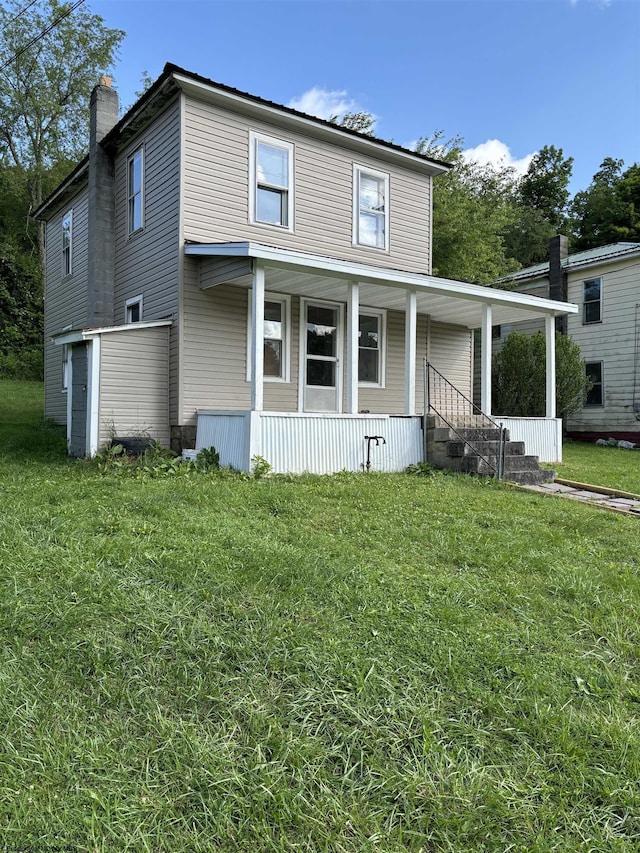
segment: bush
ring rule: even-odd
[[[540,332],[530,335],[513,331],[506,339],[502,347],[493,359],[493,409],[504,416],[540,417],[545,415],[546,406],[545,402],[546,342],[544,333]],[[586,376],[580,349],[569,337],[556,333],[556,411],[558,417],[565,417],[579,410],[584,404],[590,383]]]

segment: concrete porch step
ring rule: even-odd
[[[500,447],[499,441],[493,441],[473,442],[469,445],[462,441],[455,440],[447,442],[446,451],[449,456],[453,457],[474,455],[475,453],[479,453],[484,456],[495,456],[499,453]],[[505,455],[514,456],[523,456],[525,453],[525,444],[521,441],[507,441],[504,446]]]
[[[473,473],[490,476],[494,475],[498,468],[498,457],[482,454],[482,456],[466,456],[461,459],[461,469],[467,473]],[[503,471],[505,476],[511,473],[515,473],[529,471],[534,471],[539,469],[539,461],[537,456],[518,455],[516,456],[505,456],[503,462]]]
[[[438,442],[463,440],[471,442],[490,441],[499,441],[500,437],[500,430],[491,428],[457,428],[454,430],[448,427],[436,427],[428,432],[433,441]],[[509,433],[507,429],[505,436],[506,440],[509,440]]]

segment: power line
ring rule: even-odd
[[[38,0],[33,0],[29,4],[15,15],[9,22],[9,24],[13,23],[14,22],[30,8],[38,2]]]
[[[0,69],[3,70],[17,59],[31,47],[43,38],[57,26],[61,22],[66,18],[79,6],[86,1],[84,0],[76,0],[76,2],[65,12],[61,15],[39,34],[30,41],[7,61]]]

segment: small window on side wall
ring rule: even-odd
[[[71,275],[72,271],[72,257],[73,235],[73,211],[69,210],[64,216],[62,220],[62,277]]]
[[[587,377],[591,383],[591,387],[587,394],[585,406],[604,406],[603,379],[603,363],[599,361],[597,362],[589,362],[585,363],[585,372]]]
[[[359,313],[358,351],[358,379],[360,384],[367,385],[374,385],[380,387],[384,386],[384,362],[385,318],[384,312],[376,311],[369,309],[365,309]]]
[[[601,278],[594,278],[583,282],[583,324],[598,323],[602,321],[602,283]]]
[[[127,324],[139,322],[143,319],[142,313],[143,299],[141,295],[140,295],[126,301],[125,306],[125,320]]]
[[[142,229],[144,225],[144,159],[143,150],[141,147],[129,157],[127,168],[128,208],[128,234],[130,235]]]
[[[294,192],[293,185],[294,147],[292,143],[258,134],[250,133],[250,186],[249,190],[250,204],[249,218],[251,223],[271,225],[293,230],[293,208]]]
[[[355,165],[353,180],[354,186],[353,241],[354,245],[362,246],[385,250],[389,249],[389,175]]]

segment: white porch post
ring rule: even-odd
[[[358,336],[359,328],[359,283],[351,281],[348,287],[347,347],[347,368],[346,372],[347,390],[347,413],[352,414],[357,413],[359,404],[358,395],[358,369],[359,351],[358,346],[359,340]]]
[[[546,418],[556,418],[556,369],[555,346],[555,317],[548,315],[545,318],[546,354]]]
[[[405,336],[405,415],[415,415],[416,379],[416,345],[417,323],[417,297],[415,291],[407,290],[406,295]]]
[[[264,307],[265,285],[265,271],[262,264],[255,259],[252,282],[252,301],[251,324],[252,341],[251,352],[251,411],[263,411],[264,349]]]
[[[491,416],[492,398],[491,400],[492,378],[492,304],[483,304],[482,309],[481,344],[481,410],[487,415]]]

